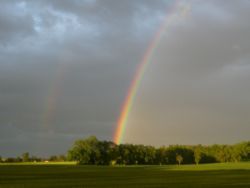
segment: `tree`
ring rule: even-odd
[[[66,161],[66,156],[61,154],[62,155],[58,155],[57,158],[57,160],[61,162]]]
[[[97,162],[98,165],[106,165],[113,164],[113,166],[116,162],[116,146],[113,142],[107,141],[99,141],[98,146],[99,153],[100,155]]]
[[[195,148],[194,151],[194,158],[196,165],[198,165],[202,157],[202,155],[200,147],[199,146]]]
[[[29,154],[30,153],[26,152],[22,154],[22,161],[24,162],[28,162],[29,160]]]
[[[90,137],[84,140],[77,140],[74,144],[72,148],[68,151],[68,159],[77,161],[80,164],[97,164],[100,159],[100,151],[98,145],[99,147],[99,142],[96,137],[92,136],[90,136]]]
[[[177,154],[176,157],[176,161],[177,161],[179,165],[183,162],[183,157],[181,155]]]
[[[99,141],[96,137],[92,136],[88,138],[83,140],[78,140],[74,143],[72,147],[68,152],[68,159],[76,161],[80,164],[110,165],[121,164],[127,165],[140,164],[176,164],[176,161],[179,165],[182,164],[192,164],[220,162],[230,162],[245,161],[250,160],[250,142],[243,142],[238,144],[232,145],[217,145],[205,146],[199,145],[195,146],[177,145],[171,145],[167,147],[163,147],[157,148],[150,146],[141,145],[125,144],[116,145],[115,143],[108,141]],[[64,160],[63,156],[53,156],[54,160],[60,161]]]
[[[42,159],[38,157],[34,156],[31,156],[29,160],[33,162],[38,162],[42,161]]]
[[[51,156],[50,156],[48,160],[50,161],[57,162],[61,162],[66,161],[66,157],[63,155],[53,155]]]

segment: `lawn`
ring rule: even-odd
[[[117,166],[113,167],[109,166],[77,166],[72,163],[60,164],[55,163],[47,164],[38,163],[38,164],[27,163],[21,165],[16,164],[8,165],[9,164],[0,165],[0,188],[33,188],[56,187],[64,188],[69,187],[103,187],[114,188],[143,187],[168,187],[172,188],[179,187],[200,187],[204,188],[213,187],[250,187],[250,163],[229,163],[221,164],[191,165],[183,165],[179,166],[175,165],[159,166]]]

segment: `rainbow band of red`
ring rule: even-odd
[[[163,36],[168,26],[182,15],[182,16],[186,14],[188,10],[189,7],[185,6],[180,6],[180,4],[176,3],[173,10],[171,14],[167,14],[165,19],[157,33],[155,35],[149,46],[146,51],[145,55],[143,57],[141,62],[138,66],[134,77],[131,83],[126,97],[122,106],[121,113],[117,123],[117,126],[113,139],[116,144],[120,144],[122,142],[129,115],[139,87],[144,74],[146,70],[148,65],[150,64],[152,55],[153,55],[157,48],[162,36]]]

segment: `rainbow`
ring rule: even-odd
[[[190,8],[191,7],[186,4],[184,4],[180,2],[176,1],[171,12],[167,14],[163,22],[160,27],[160,28],[156,33],[152,40],[136,70],[135,75],[131,83],[124,101],[121,110],[120,116],[117,122],[117,125],[115,133],[113,137],[113,141],[117,144],[119,144],[122,142],[130,112],[134,102],[137,92],[146,70],[151,61],[151,59],[159,44],[165,32],[168,28],[169,27],[180,18],[184,16],[189,12]]]
[[[51,128],[51,124],[53,121],[54,116],[56,111],[56,104],[61,92],[63,83],[63,78],[67,69],[69,65],[67,63],[63,62],[58,65],[60,67],[56,70],[55,77],[52,82],[49,89],[48,96],[46,99],[44,111],[43,122],[43,128],[47,130],[50,128]]]

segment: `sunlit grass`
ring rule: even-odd
[[[77,163],[73,161],[74,162],[70,161],[66,161],[68,162],[21,162],[17,163],[19,162],[11,163],[0,163],[0,165],[76,165]]]
[[[146,187],[169,187],[173,188],[178,187],[200,187],[204,188],[217,187],[250,187],[250,162],[234,163],[203,164],[199,165],[161,165],[145,166],[141,165],[123,166],[83,166],[75,165],[75,162],[52,162],[50,163],[22,163],[4,164],[0,165],[0,188],[17,188],[21,187],[26,188],[33,188],[58,187],[62,188],[81,187],[95,187],[108,188],[112,187],[123,188],[137,187],[141,188]]]

